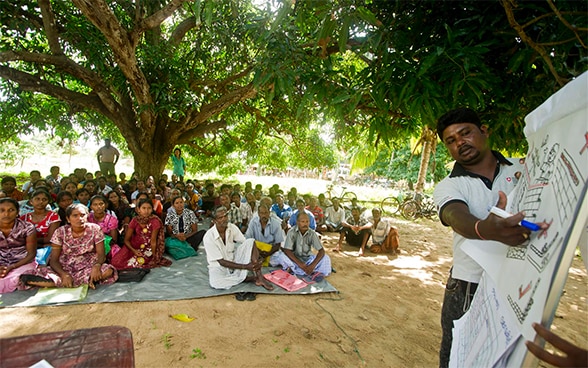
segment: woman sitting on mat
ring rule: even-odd
[[[74,199],[74,195],[70,192],[65,190],[58,193],[57,196],[56,202],[58,206],[56,212],[60,219],[60,226],[65,226],[67,223],[66,215],[66,211],[67,207],[73,203]]]
[[[118,226],[119,230],[121,230],[123,222],[124,217],[126,212],[129,207],[126,202],[126,198],[123,202],[123,198],[119,192],[114,190],[108,193],[107,198],[109,203],[108,205],[108,209],[115,214],[118,220]]]
[[[33,212],[30,212],[20,217],[23,220],[33,224],[35,226],[37,233],[37,248],[43,248],[50,245],[51,238],[55,230],[59,227],[60,221],[59,215],[57,213],[47,209],[47,205],[51,202],[51,197],[48,191],[44,188],[34,190],[30,201],[34,209]]]
[[[118,220],[116,216],[112,214],[107,212],[108,202],[104,196],[100,195],[96,195],[91,198],[90,202],[90,206],[91,212],[88,216],[88,222],[94,223],[99,225],[102,230],[104,234],[110,236],[113,244],[117,243],[118,237]]]
[[[182,196],[175,196],[177,197],[172,197],[171,202],[172,205],[166,217],[165,222],[167,232],[169,237],[174,238],[180,241],[189,244],[196,252],[206,232],[205,230],[198,230],[198,219],[195,212],[185,207],[185,202]]]
[[[153,214],[153,204],[149,198],[144,198],[139,201],[137,205],[138,215],[131,220],[125,234],[124,242],[124,246],[112,259],[112,265],[118,269],[135,268],[153,268],[161,266],[170,266],[172,262],[163,256],[165,249],[163,225],[158,217]]]
[[[99,225],[87,222],[89,209],[83,204],[71,204],[66,211],[66,217],[69,224],[56,230],[51,240],[52,251],[50,258],[50,268],[37,268],[37,276],[23,275],[21,279],[29,286],[52,287],[77,287],[84,284],[88,284],[90,288],[94,289],[96,283],[113,284],[118,278],[117,271],[110,264],[105,264],[104,235]]]
[[[35,260],[37,244],[36,235],[36,230],[34,225],[18,218],[19,210],[19,202],[12,198],[0,198],[0,293],[6,293],[15,291],[19,286],[19,277],[24,274],[35,272],[36,264]]]

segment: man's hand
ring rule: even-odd
[[[508,245],[515,246],[525,243],[528,239],[532,231],[518,224],[525,218],[523,211],[507,218],[503,218],[492,213],[484,220],[479,222],[478,230],[479,234],[486,239],[492,240],[496,240]],[[501,209],[505,209],[507,201],[506,193],[499,191],[499,200],[496,206]],[[543,231],[550,226],[546,223],[537,223]]]
[[[303,267],[301,267],[305,273],[305,274],[310,275],[313,273],[315,268],[311,265],[306,265]]]
[[[565,357],[560,355],[552,354],[530,341],[526,341],[525,343],[529,351],[539,359],[545,362],[558,367],[588,367],[588,351],[578,347],[565,340],[547,329],[538,323],[533,323],[533,327],[537,334],[554,347],[567,355]]]

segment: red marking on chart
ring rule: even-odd
[[[582,154],[583,154],[583,153],[588,147],[588,131],[585,135],[585,139],[586,143],[585,144],[582,148],[579,153]]]
[[[524,288],[526,289],[522,290],[522,284],[519,288],[519,299],[521,299],[531,288],[532,281]]]

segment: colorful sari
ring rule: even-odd
[[[149,217],[137,216],[132,219],[128,227],[134,231],[130,241],[132,248],[142,251],[143,257],[137,257],[125,244],[117,254],[113,256],[111,263],[116,269],[139,268],[153,268],[161,266],[170,266],[172,262],[168,259],[163,257],[165,249],[164,229],[161,220],[155,215],[151,214]],[[157,237],[155,249],[151,246],[151,238],[154,231],[157,231]]]

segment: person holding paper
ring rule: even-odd
[[[490,149],[488,127],[482,123],[476,112],[468,108],[458,108],[445,113],[437,122],[437,133],[456,162],[451,173],[436,186],[434,193],[434,199],[437,205],[441,222],[446,226],[450,226],[454,230],[453,251],[453,265],[448,279],[443,303],[441,321],[443,334],[440,351],[440,367],[448,367],[452,341],[453,321],[462,317],[468,309],[482,275],[483,269],[461,249],[465,244],[474,243],[478,246],[484,246],[479,240],[494,240],[513,246],[526,243],[531,230],[518,224],[525,218],[522,212],[506,218],[488,212],[494,206],[504,210],[506,203],[506,194],[514,189],[523,166],[518,159],[508,159],[498,152]],[[539,224],[541,228],[546,228],[547,224]]]

